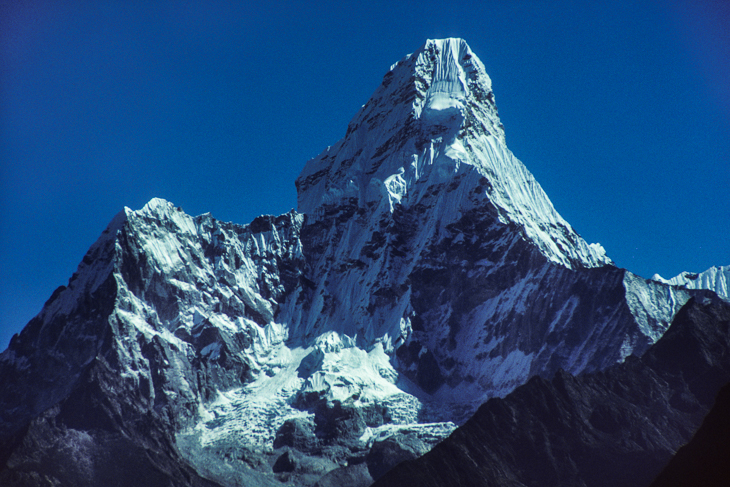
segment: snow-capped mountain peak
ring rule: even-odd
[[[137,468],[149,485],[222,485],[311,485],[327,472],[366,480],[383,466],[375,445],[395,436],[419,455],[446,436],[487,398],[506,395],[534,375],[551,376],[560,369],[574,374],[601,369],[643,352],[662,335],[679,308],[698,292],[644,279],[611,265],[600,246],[588,245],[559,215],[529,171],[506,147],[490,81],[481,63],[462,39],[433,40],[392,66],[369,101],[356,113],[343,139],[306,164],[297,182],[300,213],[259,216],[247,225],[218,221],[209,214],[192,217],[168,201],[153,199],[139,211],[124,208],[90,249],[67,286],[60,287],[0,358],[0,443],[14,449],[7,476],[0,466],[0,485],[10,476],[52,472],[58,485],[107,485],[111,472],[95,459],[120,457],[118,468]],[[331,479],[319,485],[354,485]]]
[[[533,242],[547,258],[568,267],[594,267],[611,263],[600,244],[588,245],[557,212],[547,196],[529,171],[506,147],[503,128],[500,122],[490,79],[482,64],[463,39],[428,40],[417,52],[405,57],[391,67],[380,86],[352,120],[344,138],[307,163],[297,181],[299,211],[318,221],[346,207],[361,214],[380,214],[394,211],[395,206],[410,208],[418,206],[440,207],[433,216],[434,224],[447,225],[461,214],[477,207],[488,207],[503,224],[517,224],[522,230],[523,237]],[[446,204],[439,203],[447,193],[453,193]]]
[[[299,193],[299,210],[312,215],[321,206],[339,203],[342,199],[356,198],[360,204],[378,202],[383,195],[392,203],[399,203],[414,183],[423,178],[427,165],[433,161],[433,140],[438,139],[443,145],[452,146],[476,103],[485,100],[490,103],[483,119],[500,142],[504,143],[504,134],[497,113],[491,88],[491,81],[481,63],[462,39],[428,40],[421,49],[405,57],[391,67],[384,77],[382,83],[349,124],[346,137],[308,163],[297,182]]]

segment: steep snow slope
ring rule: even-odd
[[[722,297],[730,300],[730,265],[728,266],[717,266],[700,273],[683,272],[673,278],[667,280],[656,274],[652,278],[653,280],[675,286],[681,286],[690,289],[708,289],[713,291]]]
[[[430,40],[418,51],[395,64],[385,76],[381,85],[350,123],[345,138],[308,163],[297,180],[299,211],[319,219],[325,217],[329,208],[355,203],[374,212],[386,210],[393,211],[395,204],[410,208],[435,197],[433,193],[452,186],[459,186],[460,192],[478,191],[494,205],[500,223],[515,223],[534,244],[551,260],[569,267],[592,267],[610,263],[600,244],[587,245],[557,213],[545,193],[526,168],[506,147],[503,127],[499,120],[490,79],[481,62],[462,39]],[[465,201],[450,196],[432,216],[445,224],[457,220],[460,212],[471,209]]]
[[[363,480],[382,469],[382,458],[367,452],[392,438],[408,438],[418,452],[445,437],[486,399],[507,394],[533,375],[551,376],[560,368],[572,373],[601,369],[644,351],[662,335],[674,315],[694,291],[640,278],[611,265],[600,246],[587,244],[556,212],[531,174],[506,148],[488,75],[463,40],[431,41],[393,66],[369,102],[356,114],[343,139],[306,165],[297,181],[300,213],[259,217],[247,226],[221,222],[207,214],[193,218],[164,200],[154,199],[141,210],[120,212],[84,259],[66,287],[60,287],[0,358],[0,462],[7,478],[35,479],[41,470],[51,479],[78,485],[103,483],[105,463],[120,451],[144,451],[129,462],[168,475],[174,485],[197,485],[207,479],[223,485],[279,482],[308,486],[329,471]],[[68,447],[69,435],[87,438],[90,446],[79,453]],[[38,446],[39,436],[52,439]]]

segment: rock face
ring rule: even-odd
[[[711,406],[716,393],[730,378],[730,305],[709,294],[702,298],[692,299],[680,310],[668,331],[643,357],[631,359],[600,372],[575,376],[560,370],[551,381],[535,377],[503,399],[495,398],[483,405],[472,418],[447,439],[421,458],[403,463],[386,474],[375,486],[533,486],[648,486],[662,469],[677,449],[689,440]],[[710,485],[701,479],[723,480],[711,485],[726,485],[729,479],[727,436],[727,409],[725,393],[721,393],[718,402],[691,444],[680,451],[654,485]]]
[[[689,443],[681,448],[666,467],[650,486],[661,487],[696,485],[700,485],[708,487],[719,487],[726,486],[730,480],[730,429],[730,382],[720,390],[714,405],[703,422],[700,428]]]
[[[99,485],[112,475],[117,485],[282,485],[330,485],[334,482],[365,483],[382,474],[386,459],[376,455],[394,437],[399,454],[419,454],[447,436],[488,398],[504,396],[533,376],[551,377],[560,369],[572,374],[600,370],[646,351],[665,331],[676,312],[697,291],[643,279],[613,266],[600,245],[586,243],[559,215],[525,166],[507,149],[489,77],[464,40],[433,40],[392,66],[369,102],[356,114],[343,139],[307,163],[296,183],[300,209],[277,217],[263,215],[247,225],[220,222],[208,214],[192,217],[165,200],[153,199],[142,210],[121,212],[94,244],[67,285],[56,290],[41,311],[0,356],[0,482],[18,485]],[[116,474],[114,468],[138,472],[143,480]]]

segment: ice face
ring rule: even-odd
[[[462,39],[428,40],[422,48],[395,64],[385,76],[382,84],[349,124],[347,136],[306,164],[297,181],[299,209],[311,219],[321,219],[333,208],[351,205],[374,215],[384,212],[393,212],[397,206],[410,207],[438,198],[447,189],[458,187],[460,192],[481,191],[483,198],[498,208],[501,223],[514,223],[523,228],[525,238],[533,242],[548,259],[567,267],[595,267],[612,263],[600,245],[586,243],[556,211],[545,193],[529,171],[506,147],[503,130],[497,112],[490,80],[482,63]],[[445,224],[456,215],[469,211],[472,204],[451,196],[438,219]],[[487,180],[480,188],[477,182]],[[463,177],[473,172],[475,177]]]

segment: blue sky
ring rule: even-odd
[[[647,278],[656,272],[666,277],[730,263],[730,28],[730,2],[705,0],[599,2],[519,0],[480,2],[317,2],[268,2],[265,6],[229,1],[146,2],[133,0],[0,2],[0,349],[33,317],[56,287],[66,283],[87,250],[122,207],[140,208],[152,197],[166,198],[193,215],[210,211],[217,219],[247,223],[260,213],[280,214],[296,206],[294,181],[306,161],[343,136],[350,119],[375,90],[390,65],[423,44],[426,38],[463,37],[484,63],[492,80],[509,147],[532,171],[564,218],[589,242],[600,242],[617,264]]]

